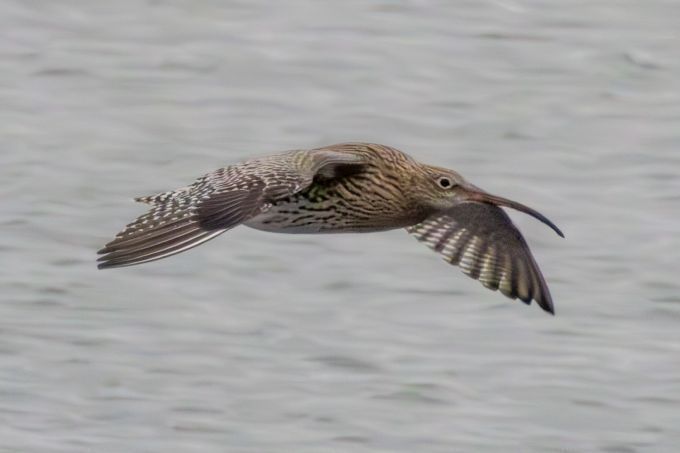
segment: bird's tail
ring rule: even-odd
[[[136,201],[152,205],[151,209],[131,223],[103,248],[97,252],[102,256],[97,260],[100,269],[133,265],[160,259],[189,249],[217,236],[227,229],[207,229],[201,226],[198,219],[197,208],[198,198],[193,186],[177,190],[136,198]]]

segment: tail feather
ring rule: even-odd
[[[171,200],[179,200],[191,192],[191,187],[189,186],[178,189],[170,191],[162,192],[156,194],[145,196],[136,197],[133,199],[137,202],[153,205],[161,205]]]

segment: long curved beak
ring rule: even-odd
[[[548,226],[556,232],[559,236],[564,238],[564,234],[562,232],[555,224],[542,214],[535,210],[523,204],[498,196],[490,194],[475,186],[469,183],[461,186],[463,190],[463,198],[467,201],[481,202],[511,208],[529,215],[537,219]]]

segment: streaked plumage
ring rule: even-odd
[[[360,143],[348,143],[310,150],[297,150],[254,159],[217,170],[202,177],[188,187],[135,199],[151,205],[150,211],[131,223],[100,251],[99,268],[127,266],[160,259],[194,247],[240,224],[271,232],[296,233],[331,233],[380,231],[403,228],[437,252],[449,263],[460,266],[463,272],[493,290],[499,289],[504,295],[529,303],[533,299],[546,311],[554,313],[550,292],[525,240],[500,206],[512,207],[536,217],[562,235],[558,228],[539,213],[521,204],[489,194],[467,182],[455,171],[419,163],[400,151],[383,145]]]

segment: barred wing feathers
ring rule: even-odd
[[[339,152],[323,148],[310,151],[294,151],[266,157],[219,169],[200,178],[191,186],[150,196],[140,197],[135,200],[151,205],[151,209],[131,223],[100,251],[99,268],[122,267],[156,260],[187,250],[211,239],[259,214],[268,208],[268,202],[291,195],[307,187],[319,171],[343,165],[361,165],[363,158],[352,153]]]
[[[534,299],[543,310],[554,314],[552,299],[546,282],[524,238],[505,212],[500,208],[491,204],[471,202],[459,205],[443,214],[435,215],[416,225],[407,228],[408,232],[432,249],[442,255],[445,261],[460,267],[465,274],[480,281],[487,288],[500,291],[506,296],[513,299],[518,298],[528,304]]]

